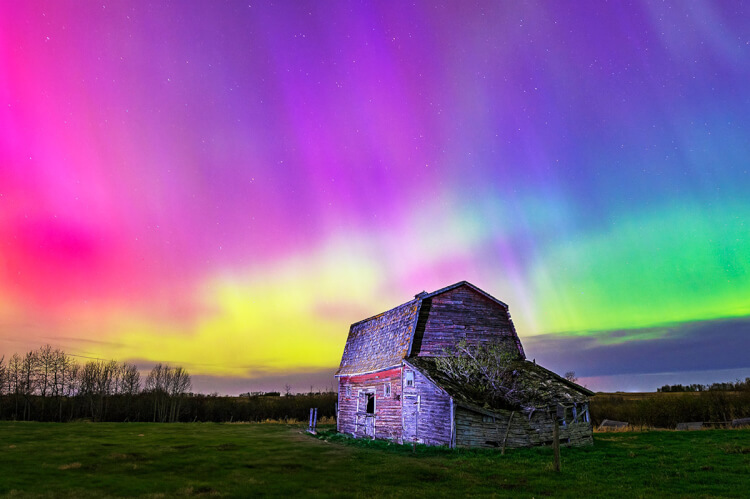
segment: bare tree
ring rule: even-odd
[[[68,401],[70,405],[70,415],[68,419],[72,419],[75,413],[76,401],[81,393],[81,387],[82,373],[83,369],[80,364],[67,356],[62,370],[63,374],[63,390],[62,394]],[[62,421],[62,402],[61,400],[60,413],[60,417]]]
[[[124,363],[120,367],[121,372],[120,383],[120,392],[125,396],[126,404],[126,421],[130,418],[133,397],[140,392],[140,374],[137,368],[134,364]],[[134,419],[138,419],[138,415],[136,415]]]
[[[154,408],[153,417],[154,422],[166,422],[167,412],[168,390],[167,392],[169,373],[169,366],[158,363],[151,371],[146,379],[145,390],[151,394]]]
[[[109,361],[93,360],[86,363],[81,370],[80,385],[80,393],[88,400],[92,419],[97,420],[103,420],[106,416],[108,398],[113,392],[113,387],[117,369],[118,367],[116,361]]]
[[[3,355],[0,359],[0,416],[2,413],[2,406],[3,396],[5,395],[6,391],[7,373],[7,369],[4,363],[5,358]]]
[[[19,401],[22,390],[22,358],[15,352],[11,357],[9,361],[7,370],[8,374],[8,394],[13,393],[15,406],[14,411],[14,420],[18,418]]]
[[[42,398],[46,397],[52,386],[52,381],[55,365],[55,352],[49,344],[45,344],[35,352],[38,364],[37,383],[39,393]]]
[[[77,371],[77,365],[74,360],[59,349],[55,351],[55,366],[53,378],[53,393],[57,400],[58,412],[58,420],[62,422],[63,418],[63,403],[66,399],[73,403],[71,395],[73,394],[72,387],[74,382],[73,379]]]
[[[179,419],[179,413],[182,400],[185,395],[191,388],[191,378],[187,371],[179,365],[178,367],[171,369],[171,373],[169,385],[169,394],[171,401],[171,410],[170,421],[174,422]]]
[[[0,359],[0,395],[4,395],[6,392],[7,373],[7,369],[4,362],[5,358],[3,355]]]
[[[46,418],[46,397],[54,391],[54,381],[57,358],[58,351],[53,349],[49,344],[45,344],[36,351],[37,367],[37,381],[36,383],[38,392],[41,397],[41,413],[39,417],[43,420]]]
[[[21,364],[21,382],[20,386],[21,392],[24,398],[24,406],[23,419],[26,420],[31,417],[31,410],[32,396],[37,388],[39,366],[38,357],[35,351],[29,351],[23,358]]]
[[[140,390],[140,374],[135,364],[123,363],[121,369],[122,374],[120,380],[120,392],[124,394],[132,396],[138,394]]]
[[[564,378],[568,381],[575,383],[579,382],[578,381],[578,377],[576,375],[575,371],[569,371],[564,374]]]
[[[176,421],[179,417],[179,413],[180,405],[184,396],[191,387],[191,380],[189,374],[184,368],[180,367],[175,368],[168,365],[159,363],[152,370],[147,377],[145,387],[145,391],[150,393],[152,397],[154,405],[153,420],[161,422],[172,421]]]

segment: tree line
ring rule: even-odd
[[[667,428],[675,428],[679,423],[700,421],[704,422],[723,423],[736,419],[750,417],[750,387],[735,391],[713,390],[691,393],[680,393],[673,395],[652,394],[646,397],[632,397],[625,394],[598,394],[593,397],[590,404],[590,411],[594,424],[598,425],[605,419],[627,422],[635,426]]]
[[[335,417],[336,393],[324,392],[292,395],[288,387],[284,397],[277,393],[248,395],[241,397],[195,394],[191,392],[192,384],[190,375],[184,367],[160,363],[155,365],[145,377],[133,363],[92,359],[82,362],[58,348],[45,345],[23,355],[15,353],[8,358],[0,356],[0,419],[9,420],[66,422],[70,420],[164,422],[211,421],[216,422],[278,420],[306,420],[310,407],[318,407],[319,417]]]
[[[672,385],[665,385],[657,389],[658,392],[692,392],[715,391],[733,391],[750,390],[750,376],[743,381],[738,379],[734,382],[720,382],[709,384],[694,384],[684,385],[680,384]]]
[[[0,418],[18,420],[59,421],[86,418],[95,421],[126,420],[176,421],[182,400],[191,388],[190,376],[184,368],[158,363],[143,381],[137,367],[130,363],[92,359],[82,363],[60,349],[45,345],[22,356],[15,352],[10,358],[0,357]]]

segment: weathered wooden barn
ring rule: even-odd
[[[358,437],[389,439],[402,443],[413,442],[454,447],[524,447],[551,443],[555,417],[559,423],[561,444],[583,445],[592,443],[592,428],[589,417],[588,400],[593,393],[526,359],[506,304],[467,282],[463,281],[431,293],[421,292],[412,300],[383,313],[351,325],[338,372],[338,431]],[[469,345],[503,344],[518,354],[513,371],[535,386],[533,404],[521,406],[508,403],[490,405],[467,386],[463,386],[439,369],[437,358],[443,356],[462,340]]]

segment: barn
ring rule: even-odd
[[[337,375],[338,383],[337,430],[355,437],[387,439],[403,443],[411,442],[456,447],[525,447],[551,444],[555,419],[558,423],[561,445],[584,445],[593,443],[588,404],[592,392],[526,359],[523,348],[512,321],[506,304],[465,280],[430,293],[422,292],[409,301],[390,310],[351,325]],[[477,394],[476,387],[468,386],[445,373],[440,362],[460,342],[464,345],[502,345],[514,354],[513,374],[534,388],[531,403],[519,404],[510,401],[490,404]]]

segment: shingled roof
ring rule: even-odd
[[[377,371],[400,364],[402,360],[408,353],[419,309],[420,299],[415,299],[390,310],[375,316],[353,324],[350,328],[340,367],[335,376],[369,373]]]

